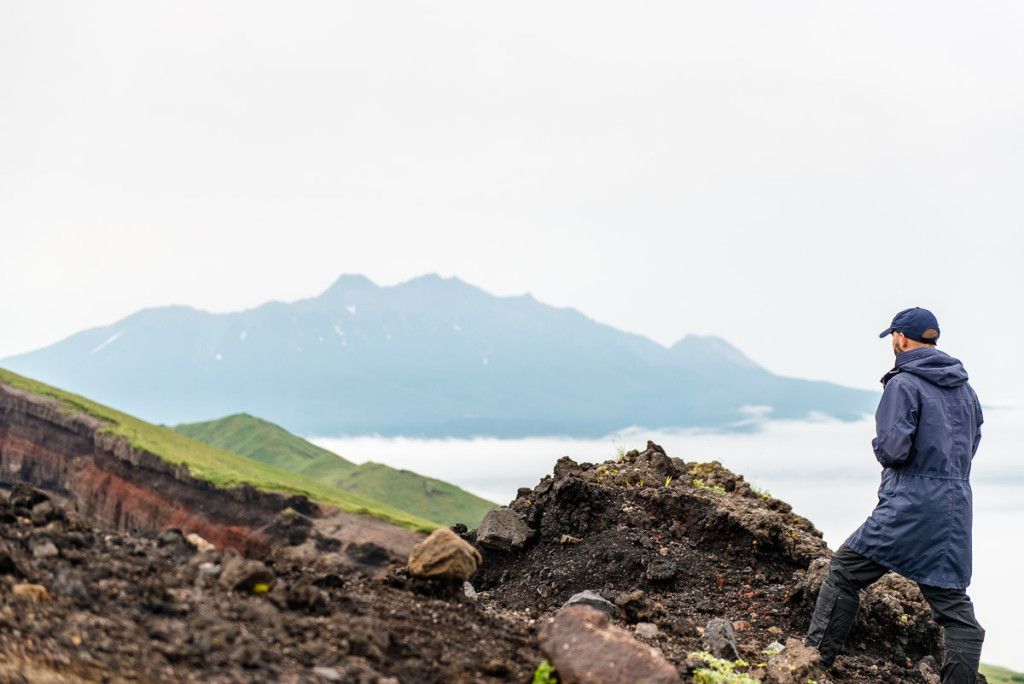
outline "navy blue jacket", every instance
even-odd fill
[[[961,362],[931,346],[899,353],[896,358],[896,367],[882,378],[884,389],[876,414],[876,438],[871,442],[877,459],[883,467],[877,505],[868,520],[845,542],[849,548],[912,580],[935,587],[963,589],[969,585],[972,571],[972,493],[969,481],[972,460],[979,444],[982,409]]]

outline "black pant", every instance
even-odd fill
[[[820,590],[806,640],[806,644],[819,649],[824,667],[831,667],[853,624],[859,607],[859,591],[877,581],[888,569],[842,545],[832,557],[828,574]],[[985,632],[976,620],[973,605],[965,590],[934,587],[918,583],[919,588],[930,606],[933,619],[943,628],[945,652],[941,674],[942,684],[974,684],[980,661],[981,649]]]

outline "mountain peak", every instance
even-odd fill
[[[326,290],[319,297],[330,298],[355,291],[363,291],[379,289],[379,286],[364,275],[356,274],[343,274]]]
[[[711,361],[720,362],[724,361],[732,365],[749,369],[763,369],[738,349],[722,338],[715,336],[702,336],[690,334],[678,341],[668,351],[675,360],[686,361],[686,365],[703,365]]]
[[[443,277],[435,273],[429,273],[411,279],[396,286],[398,288],[408,288],[422,290],[426,289],[433,290],[450,290],[454,291],[463,290],[477,290],[479,289],[454,276],[448,277]]]

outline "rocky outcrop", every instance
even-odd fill
[[[65,412],[58,402],[0,383],[0,486],[10,486],[18,482],[29,483],[58,497],[70,509],[119,530],[153,535],[171,527],[199,535],[220,550],[233,548],[250,557],[267,557],[276,547],[308,546],[311,554],[333,549],[344,555],[343,547],[374,543],[386,549],[383,564],[405,557],[420,536],[377,520],[364,521],[301,497],[261,491],[247,484],[223,489],[190,474],[188,466],[169,463],[155,455],[132,447],[124,438],[105,431],[101,421],[89,415]],[[353,560],[361,565],[373,565],[361,558]],[[317,524],[330,518],[331,524]]]
[[[484,561],[472,581],[483,602],[539,618],[559,609],[574,594],[588,589],[600,599],[615,603],[609,619],[634,626],[636,637],[660,649],[670,662],[683,663],[696,681],[699,670],[709,667],[700,651],[709,651],[731,663],[737,656],[752,664],[751,673],[767,669],[769,654],[778,654],[787,640],[803,638],[830,553],[817,529],[784,502],[752,489],[742,476],[731,472],[717,462],[696,463],[669,457],[658,445],[649,442],[643,451],[634,450],[606,463],[577,463],[564,456],[533,489],[522,488],[510,507],[531,531],[521,549],[484,543],[479,529],[464,535],[480,549]],[[915,666],[942,653],[938,630],[923,599],[914,584],[890,573],[865,592],[861,610],[845,650],[830,675],[836,682],[918,682]],[[813,672],[813,663],[798,649],[787,646],[772,677],[781,682],[785,674]]]

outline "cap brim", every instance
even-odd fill
[[[880,333],[879,338],[883,338],[891,334],[894,330],[894,328],[890,327]]]

